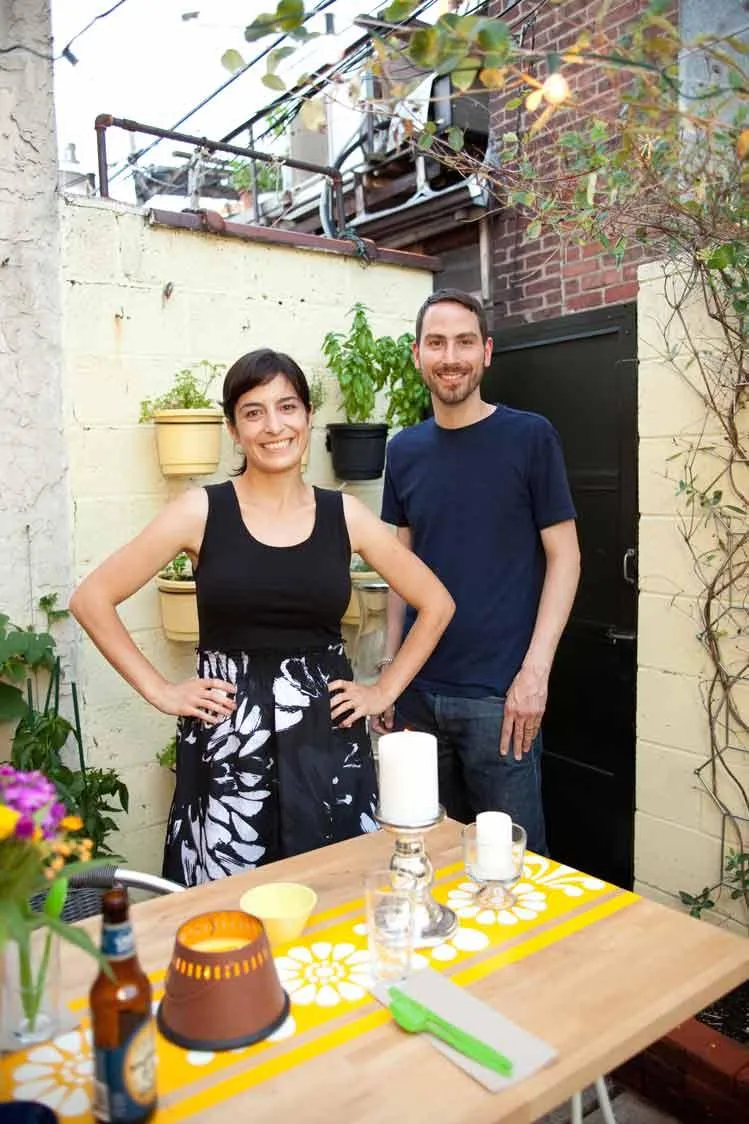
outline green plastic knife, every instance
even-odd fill
[[[389,1008],[395,1020],[401,1028],[411,1033],[426,1031],[433,1034],[464,1055],[505,1077],[511,1077],[513,1072],[513,1063],[505,1056],[483,1042],[445,1020],[422,1004],[395,987],[388,988],[391,1002]]]

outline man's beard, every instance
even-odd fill
[[[483,366],[476,370],[464,367],[442,367],[436,369],[429,376],[425,376],[424,380],[431,393],[444,405],[458,405],[468,399],[480,383],[484,373]],[[461,374],[467,375],[453,386],[443,383],[440,375]]]

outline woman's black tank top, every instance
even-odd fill
[[[351,549],[340,492],[314,488],[316,507],[313,531],[307,540],[289,547],[268,546],[255,539],[244,524],[236,491],[231,481],[205,487],[208,495],[208,516],[195,574],[201,649],[224,651],[292,651],[325,646],[340,639],[340,623],[351,596],[350,572]]]

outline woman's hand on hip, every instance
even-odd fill
[[[348,728],[360,719],[370,715],[380,714],[388,707],[389,703],[381,688],[376,685],[366,686],[353,681],[337,680],[329,683],[329,688],[331,695],[331,718],[344,728]]]
[[[236,690],[235,685],[223,680],[192,678],[178,684],[166,683],[161,693],[154,703],[158,709],[167,714],[198,718],[208,724],[214,725],[231,715],[236,708],[234,697]]]

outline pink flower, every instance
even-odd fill
[[[26,815],[22,815],[17,822],[15,826],[15,837],[19,839],[31,839],[34,833],[35,827],[33,819]]]
[[[6,805],[20,814],[22,818],[16,828],[16,834],[22,838],[21,824],[28,820],[32,824],[32,834],[35,815],[46,839],[54,837],[65,812],[64,806],[59,802],[55,787],[40,771],[26,772],[16,771],[11,766],[0,766],[0,796]]]

